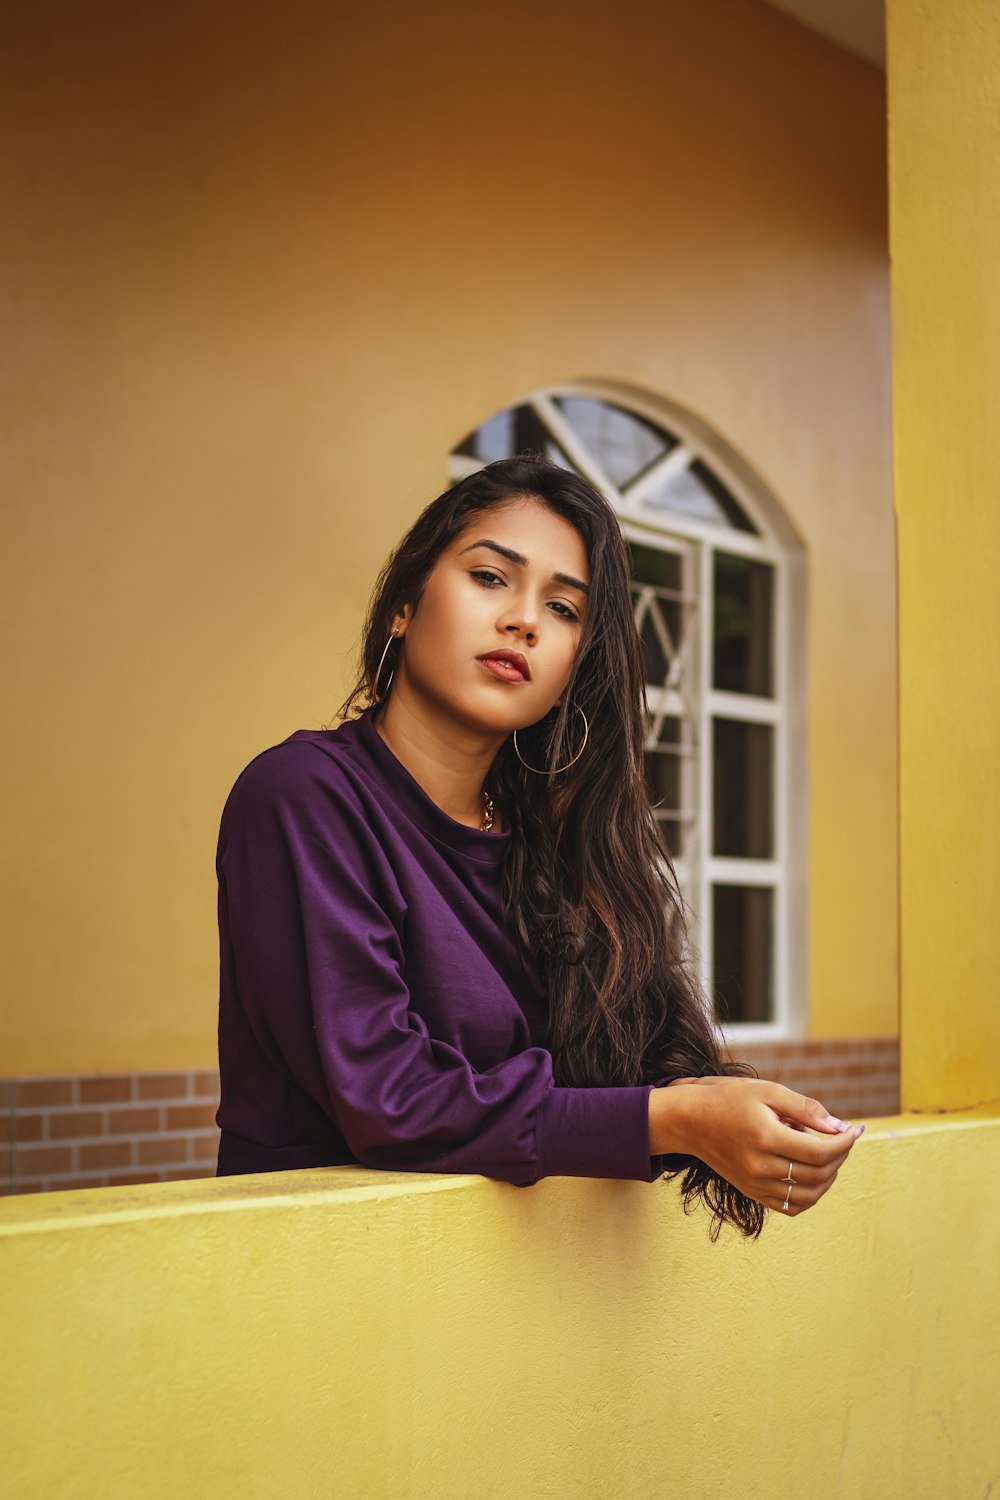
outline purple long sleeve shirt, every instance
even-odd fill
[[[477,1173],[524,1185],[550,1174],[652,1180],[665,1165],[648,1151],[648,1086],[586,1089],[555,1086],[545,1041],[546,993],[519,943],[507,934],[501,913],[499,871],[510,834],[483,833],[457,823],[434,804],[383,743],[368,712],[332,731],[299,731],[254,759],[237,780],[223,811],[217,859],[221,961],[219,1040],[221,1083],[219,1175],[357,1163],[383,1169]]]

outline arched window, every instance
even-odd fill
[[[698,418],[667,401],[619,386],[591,382],[547,388],[494,415],[456,446],[449,458],[449,477],[454,482],[486,463],[530,448],[589,478],[614,505],[632,553],[635,617],[644,648],[651,719],[646,747],[646,771],[660,829],[691,911],[691,926],[704,980],[731,1041],[798,1031],[805,983],[804,559],[801,545],[773,496],[739,456]]]

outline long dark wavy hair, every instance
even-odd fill
[[[512,832],[501,875],[505,914],[541,973],[549,994],[549,1044],[556,1082],[565,1086],[627,1086],[659,1081],[667,1076],[745,1075],[753,1070],[728,1058],[693,969],[682,897],[671,860],[658,839],[643,775],[642,745],[648,716],[642,651],[631,604],[629,556],[615,512],[587,480],[532,453],[488,464],[443,493],[426,508],[390,557],[375,584],[363,634],[359,678],[339,712],[348,719],[378,699],[403,646],[395,641],[378,671],[395,616],[406,602],[416,608],[437,559],[474,516],[516,498],[536,498],[574,527],[585,543],[590,569],[589,605],[571,678],[560,707],[518,735],[521,752],[534,767],[559,767],[572,760],[581,743],[581,707],[591,728],[584,754],[565,771],[540,776],[525,769],[508,739],[496,756],[487,783]],[[713,1240],[727,1220],[750,1238],[759,1235],[766,1210],[696,1159],[683,1170],[681,1187],[686,1212],[703,1201],[710,1215]]]

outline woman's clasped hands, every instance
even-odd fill
[[[680,1079],[652,1091],[649,1102],[650,1149],[653,1154],[677,1152],[699,1158],[741,1192],[765,1206],[794,1217],[815,1205],[832,1185],[864,1127],[839,1120],[817,1101],[776,1083],[758,1079],[714,1076]]]

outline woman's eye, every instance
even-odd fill
[[[491,569],[482,568],[470,570],[470,576],[483,587],[487,588],[506,587],[506,580]],[[550,601],[550,609],[569,622],[576,624],[580,623],[580,617],[577,611],[571,606],[559,600]]]

